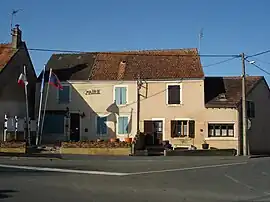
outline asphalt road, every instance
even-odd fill
[[[206,201],[210,202],[219,201],[229,202],[236,201],[270,201],[270,158],[265,158],[249,159],[241,157],[126,157],[124,158],[95,157],[85,160],[55,160],[33,159],[18,159],[0,158],[0,201],[8,201],[12,202],[17,201],[39,202],[52,200],[57,201],[86,201],[117,202],[126,201],[130,202],[145,201],[174,201],[178,202],[185,201]],[[83,174],[79,173],[81,170],[90,172]],[[37,170],[42,167],[44,170]],[[77,171],[72,173],[70,170]]]

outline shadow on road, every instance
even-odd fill
[[[14,193],[18,191],[12,190],[0,190],[0,200],[3,199],[9,198],[12,197],[10,193]]]

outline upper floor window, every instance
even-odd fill
[[[250,118],[255,118],[255,105],[253,101],[247,101],[247,117]]]
[[[167,104],[172,105],[177,105],[181,104],[181,88],[180,84],[170,84],[169,86],[168,84],[167,91]]]
[[[117,105],[123,105],[127,104],[127,87],[120,86],[116,86],[115,89],[114,95],[114,99]]]
[[[60,104],[65,104],[70,103],[71,97],[71,89],[69,85],[63,85],[63,89],[61,91],[59,88],[58,93],[58,100]]]

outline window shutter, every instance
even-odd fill
[[[101,134],[100,127],[100,117],[97,117],[97,125],[96,123],[97,130],[97,134]]]
[[[190,120],[189,123],[189,137],[191,138],[195,138],[195,121],[194,120]]]
[[[124,125],[123,121],[123,117],[119,117],[118,120],[118,134],[124,134],[124,129],[123,125]]]
[[[107,132],[107,127],[106,123],[107,119],[106,117],[102,117],[101,120],[101,124],[102,134],[106,134]]]
[[[116,87],[115,90],[115,100],[117,105],[118,105],[122,104],[119,102],[121,101],[120,98],[120,90],[122,90],[118,87]]]
[[[126,87],[119,88],[121,89],[121,104],[126,104],[127,103],[126,100],[126,94],[127,90]]]
[[[173,138],[177,136],[176,131],[177,121],[173,121],[175,120],[171,121],[171,137]]]
[[[123,117],[124,119],[124,133],[127,134],[128,134],[128,117]]]

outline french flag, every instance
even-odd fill
[[[50,84],[56,88],[62,90],[63,90],[63,86],[62,86],[60,81],[57,76],[57,75],[52,72],[49,80],[49,84]]]
[[[26,86],[28,83],[27,79],[25,74],[21,73],[18,79],[18,84],[24,86]]]

